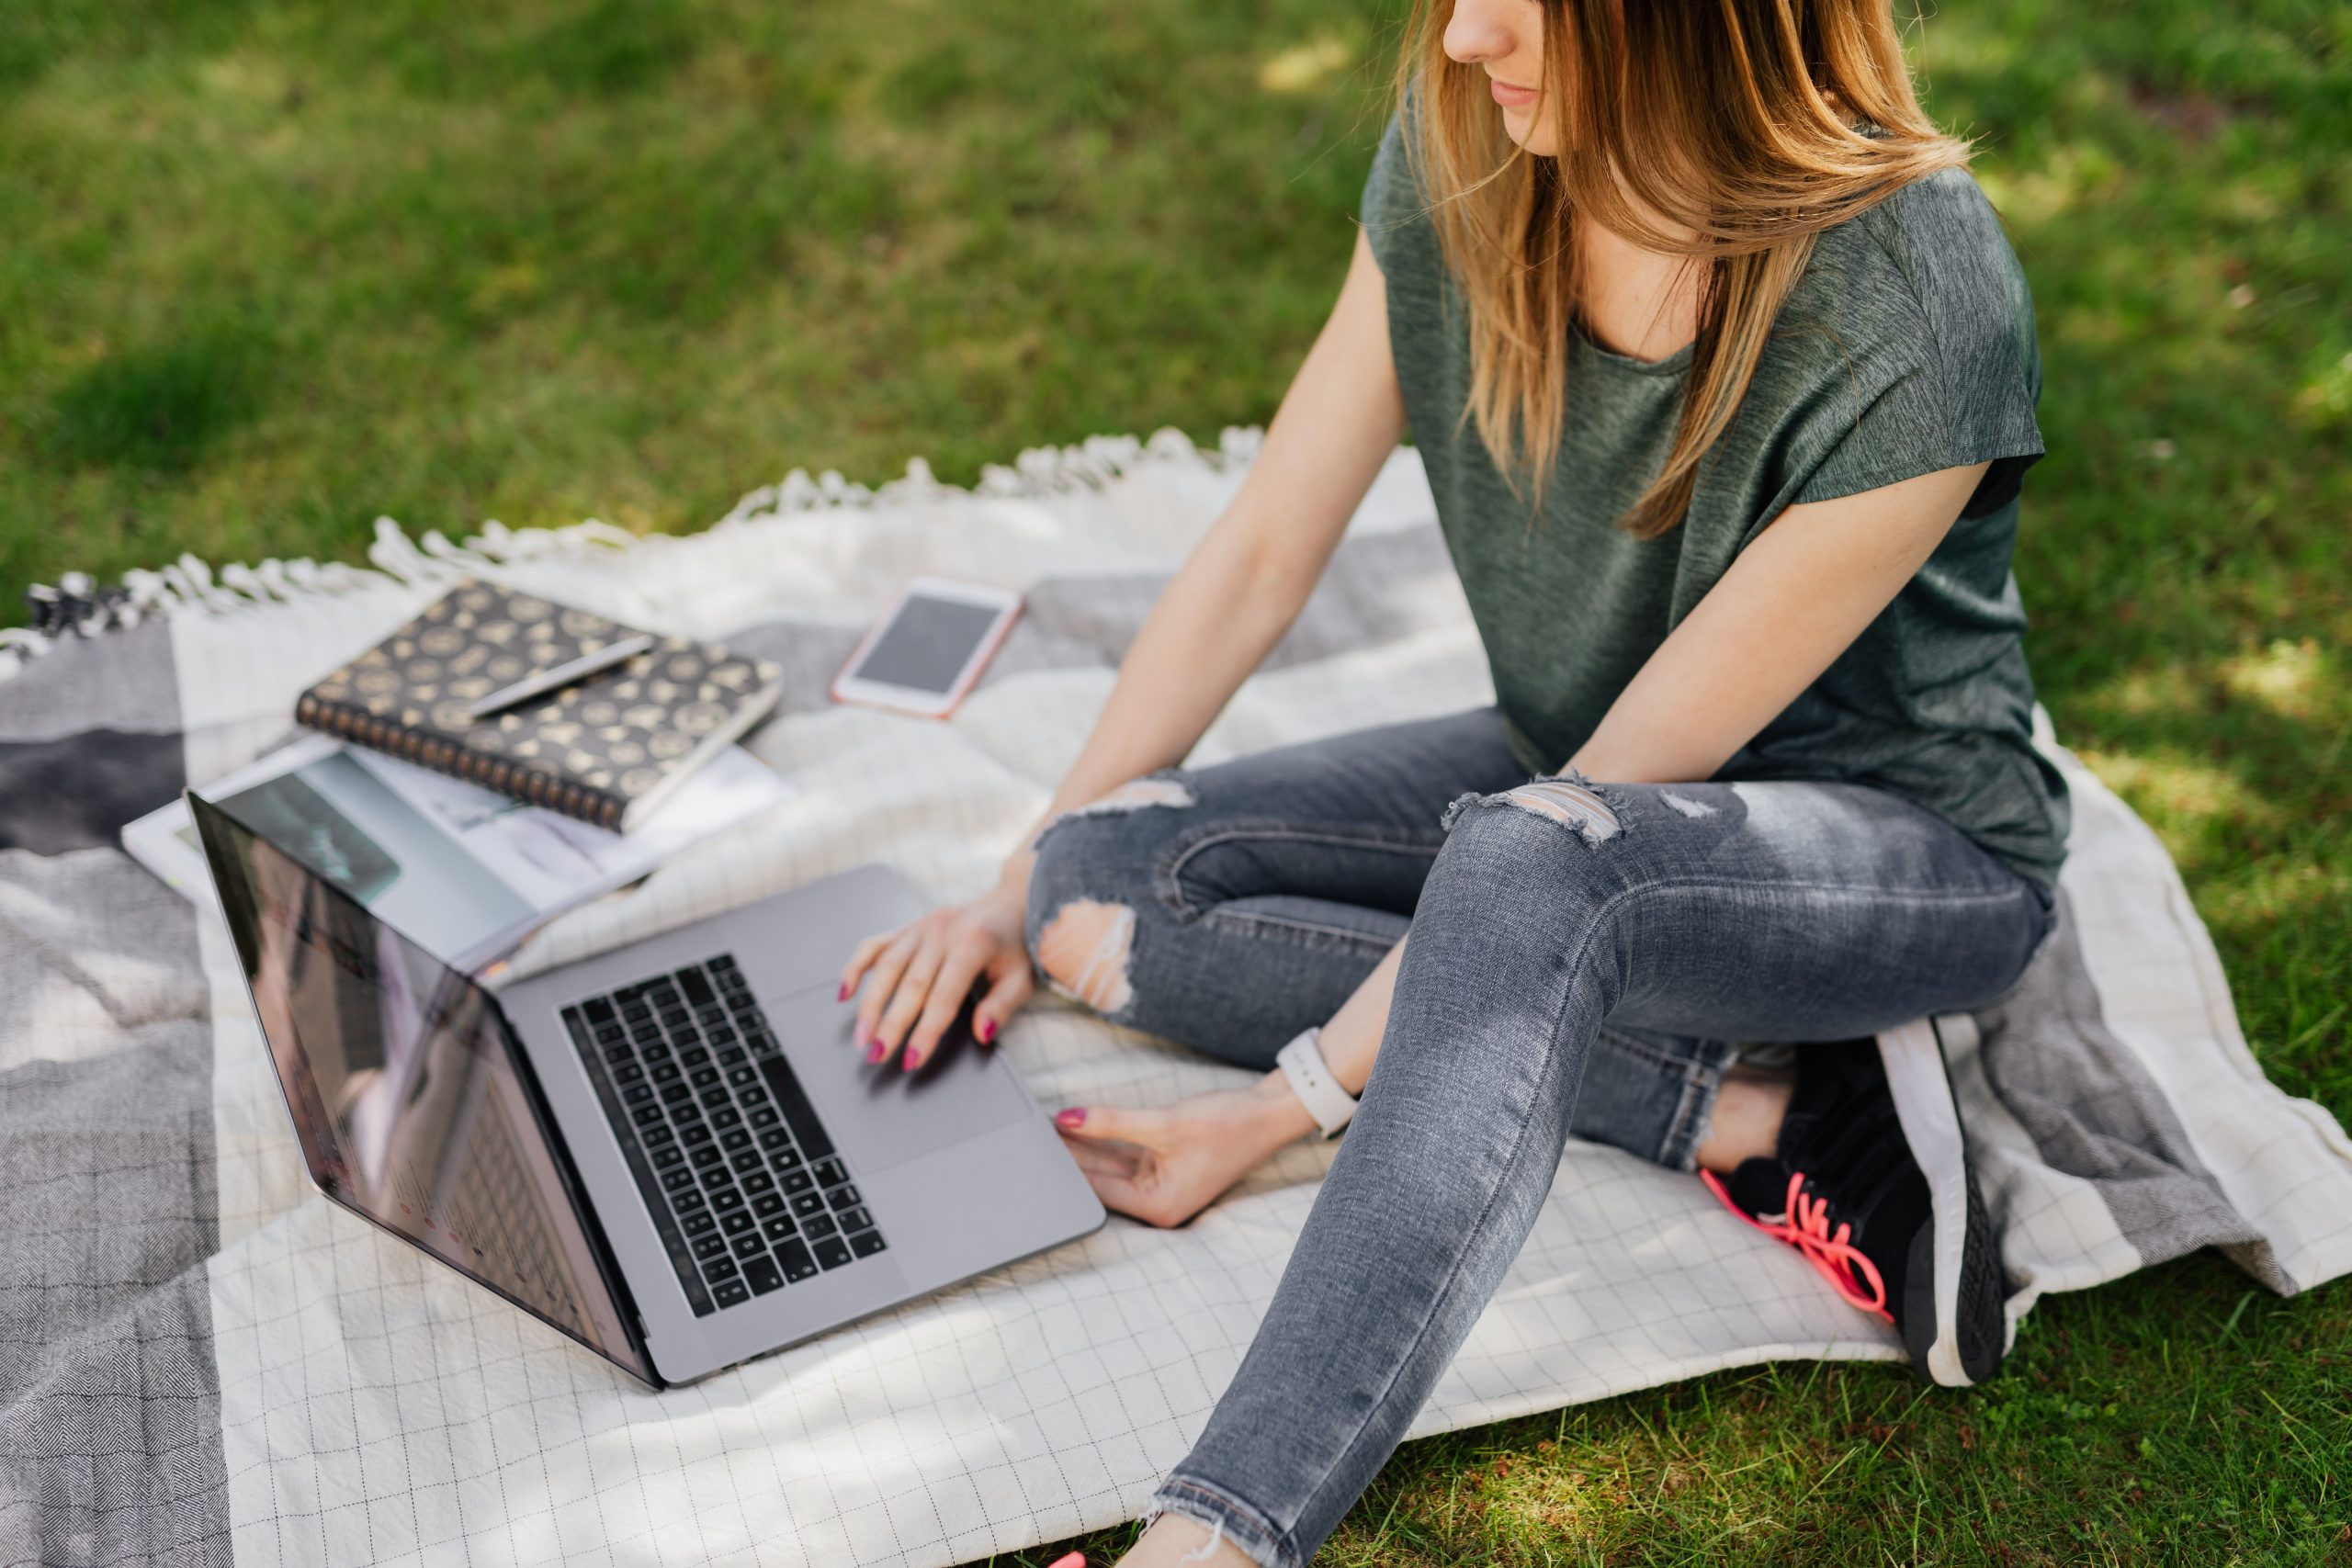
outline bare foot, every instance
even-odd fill
[[[1316,1125],[1278,1071],[1247,1089],[1209,1091],[1161,1108],[1069,1107],[1056,1115],[1066,1145],[1106,1207],[1159,1226],[1181,1225],[1282,1146],[1299,1138]]]
[[[1761,1069],[1736,1064],[1729,1069],[1721,1087],[1706,1135],[1694,1152],[1695,1163],[1702,1169],[1728,1176],[1747,1157],[1775,1154],[1781,1127],[1794,1089],[1794,1070]]]
[[[1163,1513],[1150,1525],[1133,1547],[1118,1560],[1117,1568],[1258,1568],[1253,1560],[1216,1531],[1185,1516]]]

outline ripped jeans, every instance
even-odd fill
[[[1687,1170],[1737,1042],[1842,1040],[1990,1000],[2013,984],[2053,922],[2052,895],[1921,807],[1866,785],[1807,782],[1624,785],[1526,774],[1491,706],[1268,750],[1204,769],[1163,769],[1055,820],[1039,838],[1023,934],[1044,982],[1119,1022],[1261,1069],[1301,1029],[1324,1022],[1410,928],[1375,1067],[1258,1334],[1196,1444],[1151,1505],[1208,1523],[1264,1568],[1296,1568],[1309,1558],[1385,1461],[1529,1235],[1571,1132]]]

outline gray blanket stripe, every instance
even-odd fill
[[[118,847],[123,826],[170,800],[183,786],[185,774],[183,740],[177,734],[127,732],[101,728],[45,741],[0,742],[0,848],[19,848],[48,855],[79,849]]]
[[[194,909],[115,850],[44,857],[0,852],[0,986],[15,1005],[0,1020],[0,1565],[227,1562],[229,1515],[206,1261],[218,1247],[217,1168],[212,1121],[210,1001],[198,960]]]
[[[2045,1165],[2094,1182],[2120,1232],[2151,1266],[2210,1245],[2247,1248],[2238,1261],[2274,1290],[2291,1293],[2294,1284],[2279,1271],[2256,1231],[2236,1212],[2201,1160],[2166,1099],[2105,1021],[2102,1005],[2082,954],[2070,898],[2061,892],[2059,921],[2045,953],[1996,1007],[1979,1013],[1984,1067],[1997,1093],[2029,1132]]]
[[[1462,610],[1453,568],[1438,527],[1432,523],[1416,527],[1343,538],[1304,610],[1259,668],[1271,671],[1388,645],[1415,633],[1460,623]],[[1116,667],[1172,575],[1165,572],[1136,572],[1110,576],[1050,579],[1033,587],[1022,618],[989,669],[994,677],[1041,669]]]
[[[1409,635],[1454,623],[1459,613],[1453,571],[1440,532],[1434,525],[1343,539],[1304,611],[1260,667],[1271,671],[1384,646]],[[983,676],[982,684],[1029,671],[1117,667],[1169,581],[1170,572],[1142,572],[1046,579],[1028,590],[1021,615]],[[779,712],[818,712],[829,705],[828,685],[854,648],[864,628],[780,619],[753,624],[727,636],[727,646],[779,662],[786,673]]]
[[[231,1561],[230,1515],[206,1261],[219,1247],[209,996],[198,959],[194,909],[116,848],[120,824],[162,804],[181,787],[184,756],[169,626],[154,620],[87,639],[68,639],[0,684],[0,1565],[225,1564]]]
[[[98,728],[153,733],[175,733],[181,725],[168,623],[159,618],[108,631],[62,638],[43,656],[28,661],[0,682],[0,741],[17,742],[52,740]]]

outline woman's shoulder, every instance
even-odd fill
[[[1410,99],[1391,113],[1377,144],[1363,191],[1359,212],[1376,254],[1383,249],[1385,237],[1425,219],[1427,204],[1417,172],[1414,150],[1408,130]]]
[[[1986,359],[2019,364],[2034,360],[2033,314],[2030,288],[2002,221],[1979,183],[1965,167],[1953,165],[1909,182],[1867,210],[1821,232],[1798,292],[1814,311],[1826,316],[1846,334],[1857,333],[1866,342],[1884,338],[1965,364]]]
[[[1391,115],[1375,151],[1359,204],[1359,216],[1368,244],[1392,291],[1392,316],[1400,287],[1408,297],[1436,289],[1444,265],[1411,130],[1412,101],[1408,93],[1403,105]]]
[[[2007,241],[1996,210],[1970,169],[1956,164],[1905,183],[1855,220],[1867,226],[1877,242],[1899,247],[1950,245],[2007,249]]]
[[[2041,384],[2032,306],[2021,267],[1992,204],[1966,168],[1950,167],[1910,182],[1862,213],[1823,231],[1775,328],[1770,368],[1758,373],[1791,427],[1788,446],[1805,474],[1792,502],[1823,501],[1937,469],[1984,461],[1995,466],[1962,512],[1970,517],[2007,502],[2025,468],[2044,449],[2034,413]]]

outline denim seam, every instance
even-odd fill
[[[1609,1040],[1614,1047],[1628,1055],[1637,1055],[1649,1065],[1686,1071],[1698,1066],[1690,1056],[1671,1054],[1604,1024],[1597,1032]]]
[[[1161,1498],[1187,1501],[1222,1516],[1227,1538],[1254,1561],[1261,1555],[1242,1542],[1251,1542],[1264,1547],[1264,1555],[1274,1558],[1274,1568],[1296,1568],[1303,1562],[1288,1532],[1280,1529],[1264,1512],[1226,1487],[1172,1472],[1154,1493],[1155,1513],[1170,1511]],[[1209,1523],[1192,1514],[1184,1515],[1196,1522]]]
[[[1685,1171],[1691,1169],[1697,1143],[1693,1129],[1712,1105],[1721,1081],[1721,1063],[1702,1063],[1687,1056],[1675,1055],[1655,1048],[1605,1024],[1597,1032],[1597,1042],[1605,1038],[1611,1048],[1653,1067],[1669,1070],[1681,1079],[1681,1090],[1673,1114],[1653,1154],[1655,1162],[1666,1168]]]
[[[1681,1092],[1675,1100],[1675,1113],[1668,1121],[1650,1158],[1669,1170],[1689,1170],[1689,1156],[1696,1145],[1690,1134],[1694,1106],[1713,1101],[1713,1084],[1719,1069],[1683,1055],[1672,1055],[1606,1024],[1595,1031],[1595,1043],[1605,1042],[1619,1055],[1629,1055],[1645,1067],[1657,1067],[1681,1079]]]
[[[1198,919],[1206,910],[1193,904],[1184,895],[1181,878],[1185,864],[1195,853],[1222,843],[1241,840],[1270,840],[1309,843],[1414,854],[1432,859],[1442,851],[1442,842],[1424,846],[1404,840],[1391,840],[1371,836],[1305,830],[1275,825],[1256,828],[1219,825],[1195,836],[1179,839],[1163,856],[1159,871],[1159,894],[1162,901],[1186,919]]]
[[[1363,946],[1384,955],[1395,942],[1348,928],[1254,911],[1235,912],[1224,905],[1212,906],[1196,918],[1204,925],[1268,927],[1335,939],[1351,945]]]
[[[1754,884],[1705,878],[1677,879],[1617,889],[1595,910],[1583,939],[1566,968],[1561,998],[1550,1024],[1544,1068],[1528,1111],[1512,1131],[1511,1145],[1501,1174],[1465,1235],[1476,1235],[1491,1214],[1498,1197],[1523,1156],[1527,1131],[1543,1102],[1540,1092],[1555,1075],[1558,1062],[1558,1031],[1594,941],[1618,906],[1634,896],[1668,890],[1736,891]],[[1302,1516],[1311,1511],[1323,1491],[1341,1473],[1370,1427],[1372,1415],[1383,1405],[1419,1342],[1458,1283],[1467,1246],[1456,1252],[1447,1276],[1425,1316],[1393,1365],[1387,1382],[1374,1397],[1356,1430],[1299,1508]],[[1776,887],[1798,886],[1825,892],[1917,897],[1906,890],[1890,890],[1846,885],[1776,884]],[[2018,896],[2012,893],[1937,894],[1947,901],[1990,901]],[[1500,808],[1529,814],[1524,807],[1496,801]]]
[[[1686,1072],[1683,1092],[1675,1117],[1657,1151],[1657,1164],[1686,1173],[1694,1168],[1696,1148],[1702,1140],[1697,1131],[1704,1123],[1720,1091],[1720,1080],[1691,1070]]]

